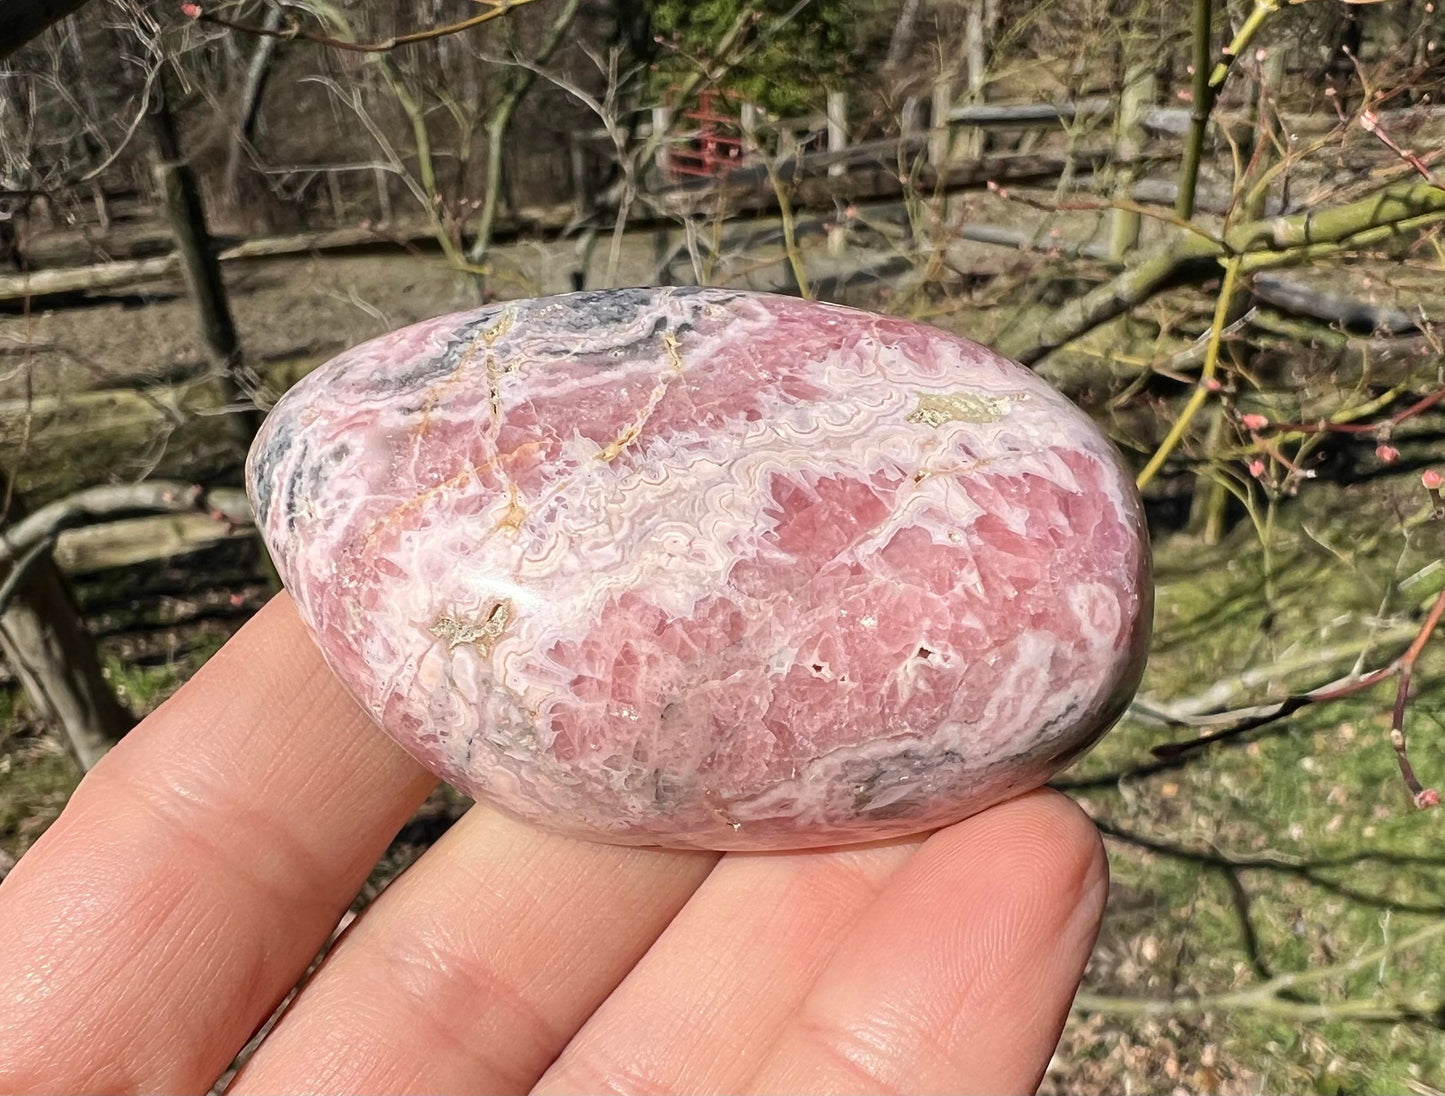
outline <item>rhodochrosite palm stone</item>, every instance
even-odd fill
[[[819,846],[918,831],[946,824],[1044,781],[1088,747],[1122,712],[1142,673],[1151,606],[1147,544],[1135,492],[1109,444],[1074,406],[1027,371],[976,344],[911,322],[782,297],[704,289],[602,291],[503,304],[420,323],[356,347],[307,376],[273,410],[251,452],[247,479],[257,517],[284,580],[331,667],[382,727],[425,765],[470,794],[553,828],[612,842],[741,849]]]

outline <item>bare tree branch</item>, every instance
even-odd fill
[[[250,147],[271,65],[281,41],[279,37],[269,34],[257,42],[248,65],[241,93],[236,106],[236,118],[226,168],[226,191],[234,197],[242,159]],[[281,27],[283,12],[278,3],[267,7],[262,26],[269,31],[276,31]]]
[[[395,36],[375,42],[358,42],[350,39],[336,38],[318,31],[306,29],[295,23],[285,28],[271,29],[264,25],[253,25],[237,22],[204,10],[200,5],[188,2],[182,5],[183,12],[191,18],[248,34],[274,37],[289,40],[302,39],[335,49],[353,52],[380,53],[392,51],[402,46],[431,40],[463,32],[505,16],[517,8],[533,3],[538,0],[498,0],[497,4],[487,6],[476,16],[451,24]]]
[[[889,44],[885,63],[890,66],[896,66],[902,63],[911,51],[916,33],[918,20],[922,7],[922,0],[905,0],[895,22]]]

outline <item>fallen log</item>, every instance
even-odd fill
[[[34,271],[0,277],[0,301],[18,300],[64,294],[106,291],[177,276],[180,272],[179,259],[174,253],[152,258],[116,261],[73,268]],[[429,234],[421,229],[382,232],[369,226],[243,240],[222,248],[217,255],[222,262],[372,246],[401,246],[429,239]]]
[[[199,513],[225,523],[244,525],[253,521],[248,500],[239,488],[205,489],[199,486],[171,481],[146,481],[134,484],[109,485],[86,488],[40,508],[6,529],[0,537],[0,565],[10,562],[38,544],[70,528],[146,512]]]
[[[946,165],[940,170],[925,164],[912,175],[900,173],[896,155],[908,151],[902,142],[891,140],[855,146],[841,152],[809,154],[783,163],[777,172],[795,209],[831,210],[838,203],[858,204],[895,199],[911,191],[928,195],[980,189],[990,185],[1024,185],[1052,180],[1069,170],[1080,180],[1103,168],[1126,163],[1107,146],[1068,153],[1004,153]],[[627,218],[629,228],[645,231],[687,216],[755,214],[777,210],[779,197],[763,166],[748,166],[724,176],[644,195]],[[109,291],[178,276],[181,268],[174,254],[149,258],[0,276],[0,302]],[[411,226],[355,227],[236,241],[218,251],[222,263],[314,252],[379,247],[434,247],[431,231],[419,224]],[[531,210],[498,226],[493,236],[498,242],[528,234],[543,238],[561,236],[610,220],[616,213],[616,195],[610,195],[580,219],[570,204]],[[1174,183],[1145,179],[1136,184],[1134,198],[1148,203],[1172,201]],[[1350,170],[1368,170],[1385,157],[1371,146],[1346,153],[1340,165]],[[1177,157],[1177,148],[1148,149],[1137,161],[1154,165]],[[1232,194],[1209,192],[1201,208],[1220,212],[1232,205]],[[842,176],[829,173],[841,163],[849,169]],[[1283,212],[1272,202],[1266,213]]]
[[[45,270],[0,277],[0,300],[18,300],[60,294],[108,290],[179,274],[179,260],[174,254],[156,258],[107,263],[71,269]]]
[[[206,514],[197,512],[131,518],[68,529],[56,536],[53,554],[57,565],[68,575],[84,575],[172,558],[211,547],[225,541],[244,539],[251,535],[250,527],[218,520]]]
[[[983,188],[991,184],[1019,184],[1057,177],[1066,171],[1088,174],[1117,161],[1110,149],[1090,149],[1068,154],[1001,154],[950,164],[938,169],[926,164],[911,176],[901,173],[896,163],[873,162],[855,165],[846,175],[810,174],[809,170],[831,166],[826,157],[819,157],[816,165],[803,164],[803,178],[785,186],[793,208],[830,208],[837,202],[858,203],[896,198],[914,189],[921,194]],[[774,186],[765,174],[759,179],[751,172],[735,172],[722,179],[653,196],[659,211],[674,216],[690,216],[722,210],[725,216],[775,209],[779,200]]]
[[[80,267],[37,271],[0,276],[0,302],[31,299],[68,294],[102,292],[180,276],[179,259],[173,254],[142,259],[114,261]],[[434,247],[432,232],[420,224],[413,226],[357,227],[242,240],[221,247],[217,256],[223,263],[317,252],[373,248]],[[496,233],[498,239],[506,239],[525,233],[554,234],[566,228],[574,216],[571,205],[533,209],[524,216],[501,226]]]

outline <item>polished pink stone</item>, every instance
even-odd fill
[[[603,291],[503,304],[418,324],[356,347],[306,377],[272,411],[250,455],[248,481],[257,518],[287,586],[331,667],[382,727],[428,767],[470,794],[553,828],[607,841],[718,848],[801,848],[937,828],[1040,783],[1080,754],[1121,714],[1142,673],[1151,608],[1148,548],[1137,497],[1113,449],[1079,410],[1029,372],[976,344],[912,322],[787,298],[711,289]]]

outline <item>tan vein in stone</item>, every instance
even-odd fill
[[[678,340],[673,334],[663,334],[663,343],[667,350],[670,361],[652,392],[647,403],[638,419],[633,423],[615,440],[598,453],[598,459],[607,463],[616,458],[641,432],[664,396],[671,381],[683,371],[684,365],[678,347]]]

